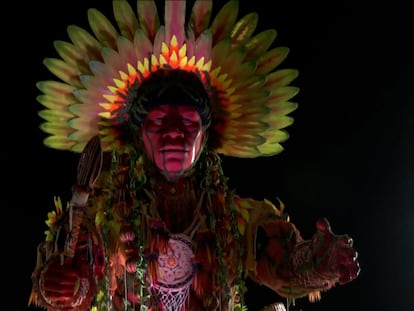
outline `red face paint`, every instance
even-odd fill
[[[201,149],[204,134],[202,126],[202,121],[198,112],[194,107],[183,105],[168,105],[168,103],[153,108],[148,113],[143,123],[142,128],[143,141],[148,157],[169,180],[176,180],[186,172],[193,164],[197,158]]]

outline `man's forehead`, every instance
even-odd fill
[[[173,114],[192,115],[196,115],[198,116],[199,114],[196,108],[192,106],[186,105],[184,105],[170,104],[167,103],[165,104],[158,105],[150,109],[148,113],[149,115],[166,114],[175,113]]]

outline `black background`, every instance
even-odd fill
[[[291,137],[284,145],[285,151],[272,158],[246,159],[223,158],[224,169],[230,183],[241,195],[258,199],[267,198],[274,201],[279,197],[304,238],[310,238],[315,229],[315,221],[322,216],[329,218],[334,233],[347,233],[354,238],[354,246],[358,250],[362,269],[359,279],[322,294],[321,302],[310,304],[304,299],[296,301],[296,307],[305,310],[389,310],[414,311],[413,292],[414,264],[414,77],[413,21],[409,8],[400,1],[371,4],[353,1],[334,1],[330,3],[297,1],[240,1],[240,16],[253,11],[259,12],[259,29],[275,28],[279,33],[274,45],[290,47],[291,51],[282,67],[299,69],[300,75],[293,84],[302,89],[296,99],[300,106],[292,115],[296,122],[288,129]],[[3,305],[8,310],[36,310],[27,306],[31,285],[30,277],[36,261],[36,246],[44,237],[46,215],[52,208],[54,195],[68,196],[74,179],[77,156],[70,153],[48,149],[42,145],[43,134],[38,127],[41,121],[37,114],[41,107],[35,100],[38,93],[34,83],[53,77],[42,64],[43,58],[56,56],[52,44],[55,39],[68,40],[66,26],[73,23],[88,29],[86,9],[95,6],[112,19],[111,1],[79,1],[30,2],[8,2],[8,9],[2,11],[2,138],[3,188],[2,262]],[[252,311],[270,303],[283,300],[265,288],[250,284],[251,288],[247,297]],[[224,3],[216,0],[214,10]]]

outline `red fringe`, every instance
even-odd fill
[[[215,247],[215,239],[213,234],[209,230],[204,232],[200,232],[196,234],[195,241],[195,256],[200,262],[203,268],[207,270],[212,270],[216,268],[217,262]]]
[[[158,267],[158,253],[151,252],[147,252],[145,258],[146,256],[148,264],[147,266],[147,270],[150,281],[152,284],[156,284],[158,279],[158,273],[157,275]]]
[[[205,285],[205,281],[203,280],[201,268],[201,263],[193,257],[192,263],[194,268],[194,277],[192,283],[192,287],[197,297],[202,297],[204,294]]]
[[[152,220],[150,224],[150,228],[152,235],[150,245],[150,252],[159,254],[160,253],[164,254],[168,251],[169,243],[169,233],[164,222],[160,220]]]
[[[213,200],[212,206],[214,210],[215,216],[217,218],[219,218],[224,216],[225,205],[226,197],[225,192],[220,190],[214,195]]]

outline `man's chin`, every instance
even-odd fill
[[[163,174],[165,176],[171,181],[177,181],[180,177],[184,175],[185,173],[190,167],[183,166],[183,161],[172,162],[172,161],[168,163],[163,166],[165,167],[159,168]]]

